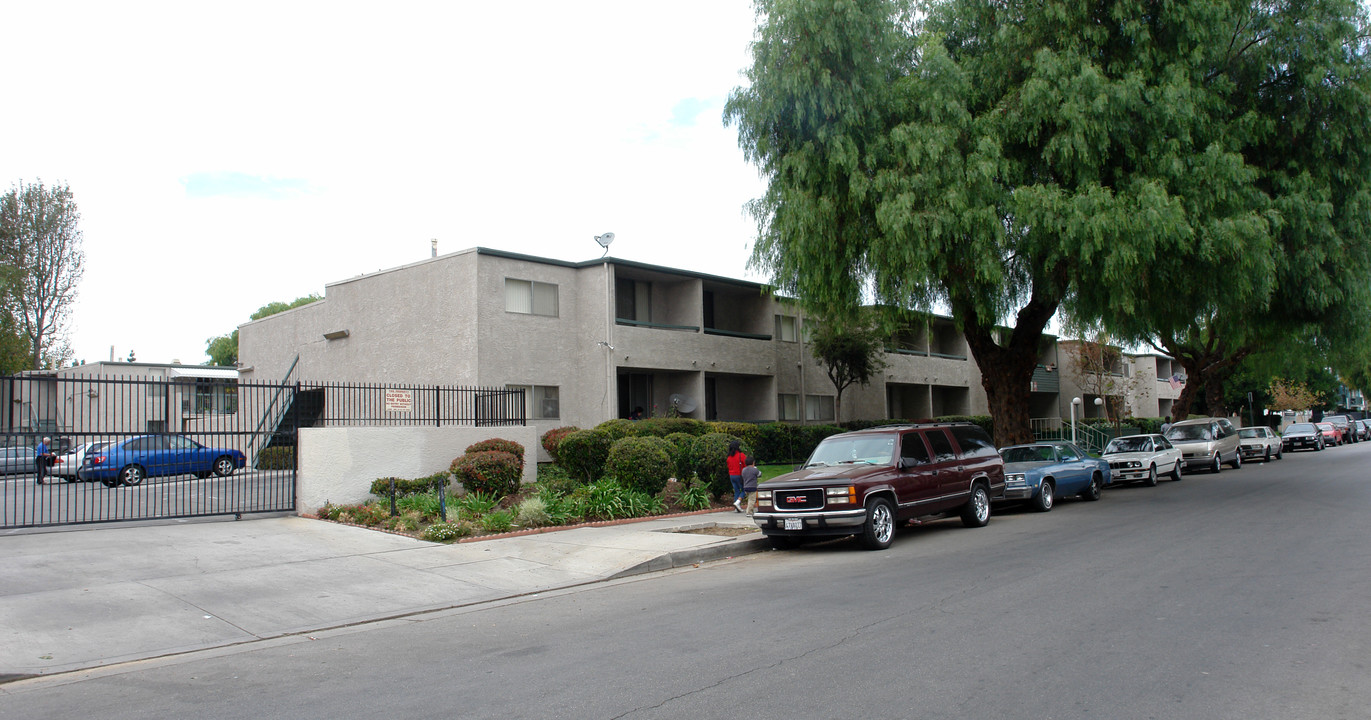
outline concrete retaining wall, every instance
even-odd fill
[[[297,513],[312,514],[327,502],[338,504],[360,503],[370,499],[369,489],[372,482],[381,477],[417,478],[443,471],[473,443],[492,438],[501,438],[517,442],[525,447],[524,483],[535,481],[539,445],[536,428],[532,426],[483,428],[469,427],[424,428],[420,427],[370,428],[301,428],[298,437]]]

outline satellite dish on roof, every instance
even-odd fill
[[[668,399],[668,404],[683,415],[693,412],[697,406],[695,400],[687,395],[679,394],[671,394]]]
[[[606,255],[610,244],[614,241],[615,235],[613,232],[607,232],[603,234],[594,236],[597,243],[604,249]]]

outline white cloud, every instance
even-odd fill
[[[480,245],[574,261],[599,256],[593,234],[616,232],[615,256],[743,278],[755,228],[741,207],[763,187],[721,119],[722,105],[747,62],[755,15],[744,1],[710,0],[682,5],[634,2],[411,3],[6,3],[0,51],[12,104],[0,118],[0,135],[8,139],[2,180],[68,181],[82,210],[88,267],[71,328],[78,357],[93,361],[135,350],[140,360],[200,362],[206,338],[229,331],[261,305],[321,291],[325,283],[422,259],[435,236],[443,253]]]

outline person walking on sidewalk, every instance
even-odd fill
[[[757,467],[755,458],[750,455],[746,457],[745,466],[742,471],[742,479],[743,491],[746,497],[746,514],[752,515],[755,510],[757,489],[760,471]]]
[[[746,456],[741,450],[741,442],[733,439],[728,446],[728,455],[726,460],[727,468],[734,495],[733,503],[736,512],[743,512],[741,504],[743,497],[742,474]]]
[[[52,456],[49,451],[49,446],[50,438],[44,437],[35,450],[35,465],[36,483],[40,485],[45,484],[46,472],[51,460]]]

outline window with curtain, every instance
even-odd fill
[[[806,420],[829,421],[834,420],[834,397],[825,395],[807,395],[805,398],[805,404]]]
[[[797,421],[801,419],[800,410],[799,395],[793,394],[778,394],[778,408],[779,420],[784,421]]]
[[[507,385],[507,389],[524,391],[526,419],[533,420],[560,419],[559,399],[559,388],[555,386],[517,385]]]
[[[506,278],[505,285],[506,311],[515,313],[540,315],[556,317],[558,313],[558,286],[553,284]]]

